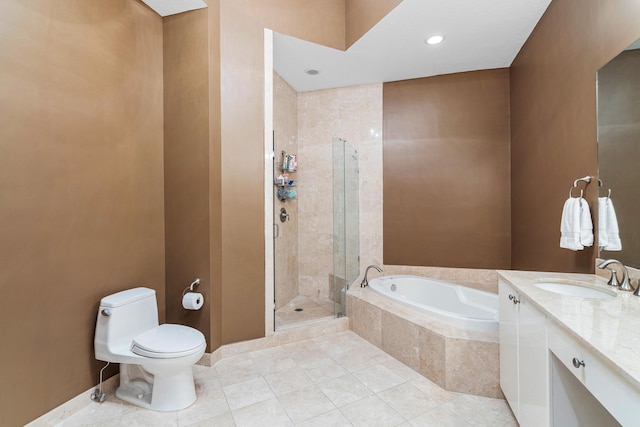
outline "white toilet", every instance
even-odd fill
[[[153,289],[140,287],[127,290],[102,298],[98,312],[94,344],[96,359],[107,362],[120,363],[120,385],[116,392],[118,398],[142,407],[159,411],[171,411],[183,409],[193,404],[197,400],[192,367],[204,354],[206,343],[204,335],[198,330],[183,325],[167,324],[159,325],[156,296]]]

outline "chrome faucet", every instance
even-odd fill
[[[620,286],[620,290],[630,291],[634,290],[630,283],[628,275],[628,271],[623,263],[617,260],[613,259],[609,259],[604,261],[597,266],[597,268],[611,270],[611,277],[608,282],[608,285],[613,286]],[[618,282],[617,274],[615,270],[611,268],[606,268],[610,264],[615,264],[619,266],[621,271],[623,275],[622,281]]]
[[[368,281],[367,276],[369,269],[373,268],[377,270],[378,272],[382,273],[383,271],[381,268],[375,265],[369,265],[365,271],[364,277],[360,285],[361,287],[365,287],[368,286]]]

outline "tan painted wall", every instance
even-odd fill
[[[164,29],[167,78],[163,85],[163,20],[140,2],[117,0],[102,3],[34,1],[8,1],[0,4],[2,125],[0,143],[7,154],[0,157],[0,218],[1,254],[9,268],[2,268],[0,284],[8,297],[0,301],[2,317],[20,326],[3,329],[1,341],[21,343],[2,353],[2,379],[12,386],[13,394],[0,397],[0,410],[7,424],[22,424],[96,383],[98,365],[93,359],[92,341],[97,303],[103,295],[141,284],[157,289],[161,322],[165,319],[165,272],[164,215],[167,221],[167,317],[208,331],[209,350],[225,343],[264,335],[264,251],[262,173],[263,27],[336,48],[344,48],[345,0],[315,1],[273,0],[257,4],[248,0],[209,0],[208,28],[205,34],[202,11],[167,19]],[[182,313],[176,296],[196,274],[201,277],[209,303],[201,313]],[[207,90],[202,67],[205,43],[209,59]],[[163,164],[167,164],[167,210],[163,202]],[[200,155],[205,154],[205,125],[208,129],[208,167]],[[204,211],[208,209],[208,239],[198,234],[207,227]],[[26,312],[15,301],[30,301],[32,308]],[[10,369],[17,358],[30,368]],[[166,157],[163,153],[163,129],[168,134]],[[186,150],[177,141],[182,137],[195,151]],[[185,217],[180,216],[181,203],[190,203]],[[199,91],[208,92],[208,111]],[[163,112],[163,100],[171,103]],[[171,117],[164,124],[163,113]]]
[[[209,242],[210,270],[210,295],[208,304],[210,308],[210,327],[211,335],[207,341],[211,348],[218,348],[222,342],[222,220],[222,178],[220,171],[222,166],[221,115],[221,93],[220,42],[220,0],[208,0],[209,21],[210,25],[209,36],[209,154],[209,204],[210,238]]]
[[[347,49],[358,40],[392,10],[401,3],[402,0],[345,0],[346,38],[345,36]]]
[[[509,74],[508,68],[425,78],[384,84],[383,109],[384,131],[384,215],[384,264],[500,269],[510,267]]]
[[[265,336],[264,305],[265,301],[264,284],[264,175],[263,171],[264,157],[263,125],[264,121],[264,27],[279,32],[336,48],[344,48],[344,0],[333,0],[320,2],[309,0],[274,0],[259,2],[247,0],[221,0],[220,15],[221,142],[220,174],[221,184],[221,284],[221,343],[228,343]]]
[[[206,337],[210,337],[211,285],[210,275],[209,176],[209,9],[202,9],[167,17],[163,20],[164,38],[164,125],[165,207],[166,271],[167,322],[191,325],[203,332]],[[196,290],[204,295],[206,304],[198,311],[185,310],[181,305],[182,292],[197,276],[202,282]],[[212,341],[208,339],[208,351],[212,350]]]
[[[264,76],[264,27],[337,48],[344,47],[344,0],[332,0],[321,4],[312,1],[274,0],[265,2],[210,0],[208,10],[165,19],[166,103],[167,163],[167,279],[168,313],[171,319],[192,325],[211,334],[207,337],[209,352],[223,344],[264,336],[264,214],[263,168]],[[170,301],[177,301],[183,289],[195,275],[202,276],[207,308],[199,313],[186,313]],[[208,90],[204,78],[205,60],[203,54],[204,44],[208,44]],[[204,202],[208,198],[208,225],[204,213]],[[208,106],[203,100],[208,92]],[[208,29],[203,21],[206,12]],[[182,209],[191,210],[182,216]],[[204,130],[208,123],[208,136]],[[208,153],[205,142],[208,137]]]
[[[143,284],[157,291],[160,315],[164,319],[164,280],[163,155],[162,19],[140,3],[128,0],[114,0],[106,2],[5,0],[0,3],[0,224],[0,323],[0,383],[0,424],[7,426],[22,425],[96,384],[101,363],[94,361],[93,338],[98,302],[104,295]]]
[[[631,1],[567,0],[554,0],[511,66],[512,222],[512,267],[518,269],[582,272],[593,271],[595,253],[592,248],[577,252],[559,248],[559,229],[562,207],[569,188],[575,179],[588,174],[595,175],[597,171],[595,78],[597,70],[633,41],[640,36],[640,3]],[[590,184],[585,195],[592,209],[597,196],[597,185]]]

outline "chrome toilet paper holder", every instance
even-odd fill
[[[195,288],[196,287],[200,284],[200,280],[201,279],[197,278],[186,288],[185,288],[182,294],[183,298],[185,296],[187,292],[193,292]]]

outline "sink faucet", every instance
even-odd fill
[[[377,270],[378,272],[382,273],[383,271],[381,268],[375,265],[369,265],[365,271],[364,277],[360,285],[361,287],[365,287],[368,286],[368,281],[367,276],[369,269],[373,268]]]
[[[607,284],[613,286],[620,286],[621,290],[630,291],[634,290],[629,281],[628,272],[624,264],[617,260],[613,259],[609,259],[604,261],[596,267],[602,269],[607,269],[611,271],[611,277]],[[623,275],[622,282],[618,283],[617,274],[615,270],[611,268],[605,268],[610,264],[615,264],[619,266],[621,271]]]

